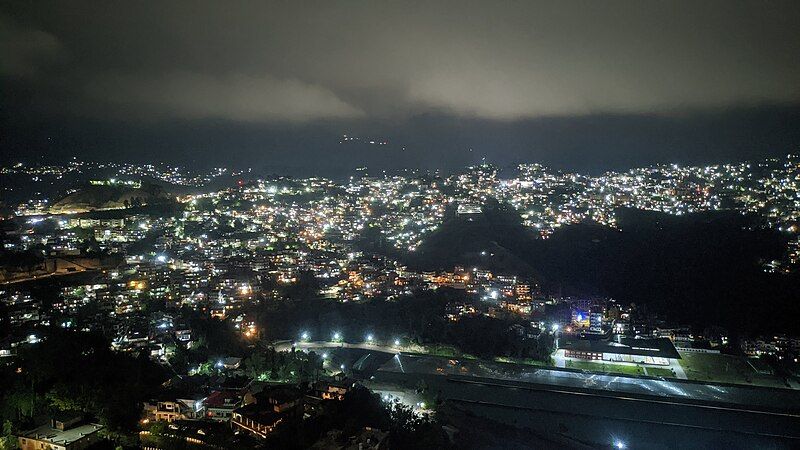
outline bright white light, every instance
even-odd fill
[[[308,340],[310,336],[308,332],[303,332],[301,335],[301,339],[305,341],[307,341]]]
[[[369,334],[366,336],[366,340],[370,342],[372,342],[374,338],[375,337],[371,334]]]
[[[616,440],[614,444],[614,446],[618,449],[622,449],[626,448],[626,447],[625,443],[619,440]]]
[[[339,332],[335,332],[333,335],[333,340],[340,340],[341,338],[341,334]]]
[[[396,346],[400,346],[400,341],[401,340],[397,339],[394,341],[394,345]]]
[[[328,353],[323,353],[322,356],[323,359],[327,359],[328,357]]]
[[[167,258],[165,255],[158,255],[156,258],[158,262],[162,263],[166,262]]]
[[[554,332],[559,330],[559,325],[555,323],[553,324],[552,325],[552,331]]]

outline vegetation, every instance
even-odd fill
[[[391,342],[399,337],[407,338],[410,342],[432,348],[433,352],[445,356],[464,354],[487,358],[499,356],[510,356],[518,358],[532,358],[543,361],[547,359],[552,351],[553,341],[548,335],[538,339],[525,339],[510,328],[516,321],[491,318],[482,316],[468,317],[452,322],[444,318],[447,303],[454,300],[465,301],[463,292],[449,289],[440,289],[434,292],[422,292],[394,301],[386,301],[378,298],[366,303],[343,303],[318,299],[313,301],[313,308],[309,301],[278,302],[264,303],[257,312],[259,326],[266,340],[296,339],[304,332],[308,332],[312,339],[330,340],[334,331],[339,332],[345,341],[362,342],[367,333],[373,334],[376,341]]]
[[[569,360],[566,363],[566,367],[568,368],[599,372],[614,373],[633,375],[645,375],[644,369],[638,365],[617,364],[601,362],[579,361]]]
[[[267,446],[271,448],[297,449],[310,447],[315,443],[329,435],[333,435],[333,445],[344,446],[354,437],[364,431],[366,427],[388,431],[385,446],[390,449],[445,449],[451,446],[440,424],[427,415],[419,416],[410,407],[397,403],[383,402],[379,395],[359,386],[347,393],[343,401],[324,401],[322,414],[301,422],[289,423],[268,439]]]
[[[451,216],[412,254],[398,255],[411,266],[421,269],[451,269],[455,265],[478,266],[502,273],[515,273],[536,278],[546,291],[568,295],[600,295],[628,303],[646,304],[651,311],[668,315],[671,319],[700,327],[716,324],[737,332],[800,332],[800,324],[793,318],[800,314],[800,306],[794,293],[800,291],[800,275],[766,274],[762,264],[781,257],[786,247],[786,237],[775,230],[762,228],[756,218],[728,211],[708,212],[677,216],[657,212],[623,209],[616,211],[619,230],[592,223],[573,224],[556,230],[548,239],[540,239],[524,227],[518,214],[511,208],[491,203],[484,207],[483,213],[466,218]],[[782,313],[775,315],[760,314],[764,303]],[[371,248],[379,250],[380,246],[372,242]]]
[[[18,365],[12,370],[3,370],[0,384],[9,388],[0,391],[1,419],[14,424],[19,428],[31,427],[34,416],[60,411],[71,411],[83,413],[106,426],[110,435],[121,439],[135,429],[142,407],[142,402],[155,392],[165,377],[160,367],[152,363],[146,354],[135,356],[111,352],[108,341],[96,334],[70,331],[52,328],[43,336],[44,340],[36,345],[20,349]]]

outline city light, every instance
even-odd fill
[[[800,332],[795,315],[800,282],[800,113],[799,80],[800,2],[740,2],[697,8],[692,3],[540,7],[533,2],[482,2],[450,8],[432,2],[407,8],[397,5],[226,5],[226,10],[191,4],[132,13],[125,7],[71,9],[70,1],[14,7],[0,15],[8,90],[0,163],[0,372],[4,388],[3,442],[35,448],[124,445],[259,449],[277,443],[286,448],[421,446],[429,442],[462,447],[537,441],[620,450],[650,446],[791,448],[800,441],[797,419]]]

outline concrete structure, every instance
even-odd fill
[[[68,420],[58,420],[54,419],[50,422],[18,436],[18,445],[23,450],[82,450],[96,443],[101,440],[99,431],[103,429],[102,425],[90,423],[81,425],[81,418],[72,418]]]
[[[610,339],[583,339],[571,336],[563,336],[558,339],[558,356],[567,359],[630,363],[650,365],[668,366],[681,357],[669,338],[638,338],[614,336]]]

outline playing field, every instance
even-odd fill
[[[625,374],[630,375],[645,375],[644,370],[638,366],[622,364],[616,364],[605,362],[577,361],[570,360],[565,361],[565,367],[569,368],[600,372]]]
[[[786,387],[776,376],[758,374],[743,358],[730,355],[680,352],[681,358],[679,362],[689,379],[693,380],[742,384],[750,384],[774,387]]]
[[[648,376],[660,377],[671,378],[675,378],[676,376],[671,369],[667,368],[655,367],[651,367],[647,366],[645,370],[646,370]]]
[[[740,358],[728,355],[681,352],[681,358],[680,363],[689,379],[704,381],[709,381],[733,383],[747,383],[755,374],[752,368],[744,361]]]

